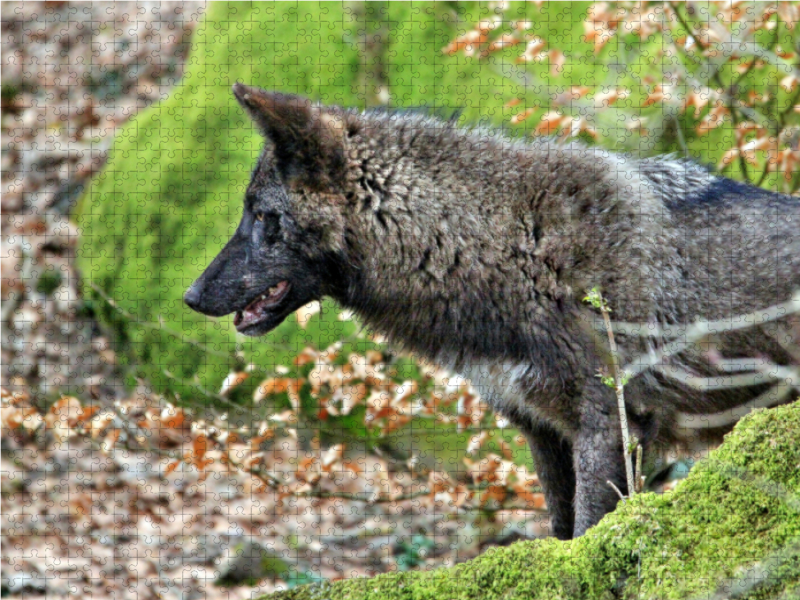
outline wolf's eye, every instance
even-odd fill
[[[253,239],[257,245],[267,244],[270,245],[275,243],[278,239],[281,227],[280,220],[280,215],[271,211],[256,211],[253,213],[257,223],[252,227]]]

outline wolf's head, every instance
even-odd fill
[[[346,164],[345,145],[349,115],[339,108],[314,106],[308,99],[236,84],[232,91],[266,138],[266,143],[253,173],[245,195],[243,216],[235,233],[221,252],[185,293],[184,300],[193,309],[209,316],[223,316],[235,312],[234,323],[238,331],[250,336],[263,335],[275,327],[297,308],[324,295],[333,295],[337,285],[342,285],[340,266],[344,243],[343,203]]]

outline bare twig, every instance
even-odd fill
[[[766,408],[777,404],[786,399],[794,386],[777,384],[761,394],[753,400],[725,411],[709,414],[678,413],[676,419],[676,427],[687,429],[704,429],[730,426],[757,408]]]
[[[668,340],[662,347],[639,356],[624,367],[626,376],[633,377],[653,367],[663,375],[695,389],[706,391],[760,385],[771,382],[776,383],[752,401],[732,409],[711,414],[678,413],[676,424],[680,428],[701,429],[728,426],[756,408],[768,407],[779,403],[785,399],[793,389],[800,389],[800,368],[777,365],[763,358],[741,359],[721,359],[713,363],[714,367],[726,373],[752,372],[711,377],[698,376],[679,365],[665,364],[667,358],[674,356],[696,345],[708,337],[762,325],[800,312],[800,290],[791,300],[762,310],[717,321],[699,321],[689,326],[682,324],[673,325],[668,324],[612,322],[611,326],[619,333],[642,337],[660,337]]]
[[[286,495],[294,498],[317,499],[337,499],[374,504],[392,503],[410,500],[431,495],[431,490],[426,487],[421,488],[417,490],[394,495],[381,495],[373,493],[352,493],[314,489],[302,491],[291,490],[289,483],[282,481],[276,477],[259,469],[247,468],[232,458],[230,452],[226,452],[226,460],[232,465],[244,473],[250,474],[260,480],[269,488],[278,491],[283,487],[286,491]],[[514,496],[517,492],[511,487],[506,487],[506,493],[510,496]],[[480,492],[480,488],[467,487],[471,493]]]
[[[632,495],[635,493],[635,487],[633,469],[631,460],[630,443],[630,437],[625,404],[623,387],[624,385],[622,372],[619,365],[618,352],[612,329],[609,313],[609,309],[604,305],[601,310],[608,334],[609,344],[611,351],[615,382],[615,390],[617,398],[621,429],[627,481],[629,494]]]
[[[122,315],[127,319],[142,327],[153,330],[166,332],[186,343],[198,348],[203,351],[219,357],[230,358],[234,356],[233,353],[227,353],[216,350],[212,348],[200,341],[189,337],[182,333],[167,326],[160,322],[158,323],[141,319],[131,313],[117,304],[115,300],[108,295],[103,289],[93,282],[90,282],[90,287],[111,307]]]
[[[643,448],[641,444],[637,444],[636,451],[636,473],[638,477],[636,484],[636,492],[639,493],[643,490],[646,477],[642,475],[643,461]]]
[[[699,336],[698,340],[708,335],[730,332],[749,328],[779,319],[794,313],[800,313],[800,290],[797,290],[790,300],[765,309],[714,321],[698,321],[690,325],[682,324],[636,323],[612,321],[615,333],[643,337],[655,337],[668,339],[680,337]]]
[[[621,491],[611,480],[607,480],[606,482],[618,495],[621,500],[625,501],[626,497]]]
[[[699,321],[691,325],[680,324],[672,325],[666,324],[662,325],[637,323],[611,323],[618,333],[643,337],[660,337],[669,340],[661,348],[638,356],[624,368],[629,377],[633,377],[650,368],[661,364],[665,358],[682,352],[710,336],[750,328],[783,318],[791,314],[800,313],[800,291],[797,291],[791,300],[765,309],[716,321]]]
[[[367,493],[361,494],[338,492],[329,492],[321,490],[316,490],[305,492],[295,493],[292,497],[299,498],[328,499],[339,499],[374,504],[400,502],[430,495],[430,490],[426,489],[422,489],[417,491],[393,496],[376,495]]]
[[[619,366],[618,351],[613,332],[612,324],[610,318],[610,310],[599,292],[596,288],[590,291],[586,299],[601,311],[608,336],[611,355],[614,379],[614,386],[617,399],[623,446],[623,451],[629,496],[635,494],[635,487],[634,474],[631,453],[630,435],[627,418],[623,389],[626,378]]]
[[[705,391],[762,385],[772,382],[778,382],[791,387],[796,385],[800,387],[800,372],[796,369],[776,365],[764,360],[762,365],[757,366],[750,361],[752,369],[757,372],[738,375],[726,376],[704,377],[695,375],[683,367],[676,365],[657,365],[653,368],[663,375],[698,390]]]

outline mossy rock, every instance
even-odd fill
[[[307,345],[323,347],[356,331],[356,324],[338,320],[338,311],[331,304],[303,330],[291,319],[260,341],[237,335],[230,319],[210,320],[189,310],[182,302],[182,293],[219,251],[238,225],[245,188],[262,142],[229,90],[237,80],[266,88],[303,94],[321,102],[364,108],[377,101],[372,84],[384,76],[392,106],[430,107],[446,114],[463,107],[465,120],[503,122],[515,111],[502,107],[509,98],[522,93],[521,87],[497,75],[495,63],[479,63],[461,56],[445,56],[441,50],[455,35],[477,19],[485,7],[471,4],[328,2],[212,3],[193,40],[185,77],[167,99],[138,114],[118,132],[107,166],[93,181],[75,212],[82,232],[78,260],[87,292],[103,321],[114,328],[118,353],[158,390],[179,392],[184,399],[204,396],[202,390],[215,390],[237,362],[254,363],[266,370],[289,363]],[[553,36],[580,35],[581,19],[588,4],[554,6],[543,30]],[[133,318],[109,306],[90,286],[98,286]],[[383,42],[373,46],[365,42],[378,34]],[[534,10],[520,2],[520,11]]]
[[[124,354],[159,391],[179,391],[186,397],[197,396],[200,387],[216,390],[236,361],[235,352],[242,349],[247,359],[267,368],[286,363],[309,342],[330,341],[347,334],[350,324],[338,322],[334,315],[315,320],[306,331],[291,322],[277,329],[265,344],[237,337],[229,319],[213,321],[194,313],[182,304],[182,294],[225,243],[239,221],[244,190],[262,142],[229,91],[235,81],[245,81],[271,88],[298,91],[348,104],[358,99],[351,87],[352,74],[358,70],[358,52],[343,39],[341,25],[346,16],[340,4],[212,3],[193,41],[185,77],[166,100],[135,116],[117,135],[108,165],[95,179],[80,204],[77,218],[83,234],[78,259],[86,285],[97,284],[137,321],[164,322],[165,331],[132,323],[98,299],[104,320],[114,326]],[[301,41],[310,36],[318,40],[313,47]],[[197,386],[182,384],[195,378]]]
[[[659,599],[724,598],[779,599],[800,598],[800,401],[780,408],[756,411],[741,421],[719,449],[695,468],[673,492],[641,494],[617,508],[583,537],[567,542],[549,539],[518,543],[508,547],[491,549],[478,558],[453,567],[424,572],[408,572],[301,587],[268,596],[274,600],[457,600]]]

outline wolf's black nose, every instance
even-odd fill
[[[185,303],[192,309],[197,311],[200,304],[201,294],[199,288],[196,284],[192,284],[185,293],[183,298]]]

